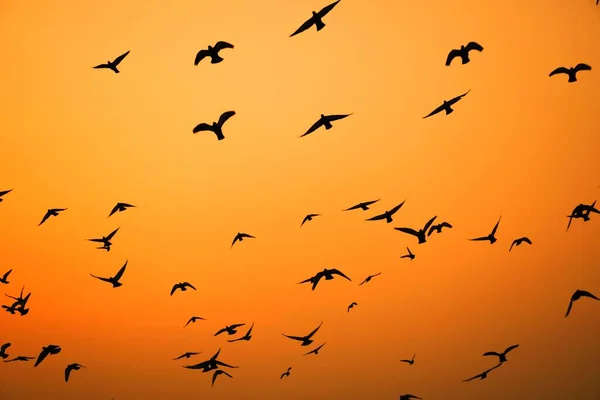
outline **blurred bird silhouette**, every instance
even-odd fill
[[[358,306],[358,303],[354,302],[352,302],[347,308],[347,312],[351,311],[349,310],[356,306]]]
[[[239,324],[233,324],[225,327],[221,329],[214,334],[214,336],[217,336],[221,334],[226,332],[229,335],[233,335],[238,332],[236,328],[246,325],[243,323]]]
[[[465,380],[462,381],[464,382],[468,382],[475,379],[480,378],[481,380],[486,379],[489,373],[495,369],[501,366],[504,363],[499,363],[499,364],[477,375]]]
[[[568,75],[568,83],[572,83],[577,81],[577,73],[580,71],[590,71],[592,68],[588,65],[584,63],[578,63],[575,67],[567,68],[563,67],[559,67],[552,71],[549,75],[549,78],[557,74],[564,74]]]
[[[73,363],[68,365],[65,370],[65,382],[68,382],[70,377],[71,372],[80,370],[82,368],[86,368],[86,367],[82,365],[77,363]]]
[[[427,236],[431,236],[432,233],[441,233],[443,228],[447,228],[449,229],[453,228],[453,226],[447,222],[442,222],[442,223],[434,225],[431,226],[427,235]]]
[[[393,222],[393,216],[404,204],[406,200],[391,209],[386,211],[383,213],[370,218],[365,221],[372,221],[383,220],[385,219],[387,223],[389,223]]]
[[[109,217],[116,213],[117,212],[122,212],[126,210],[127,208],[136,207],[136,206],[126,203],[124,203],[118,202],[113,208],[110,213],[108,217]]]
[[[298,341],[302,341],[301,346],[307,346],[314,342],[310,339],[313,337],[320,328],[322,326],[323,322],[321,322],[320,325],[307,335],[305,336],[292,336],[284,334],[281,334],[284,336],[290,339]]]
[[[376,274],[367,276],[359,285],[360,286],[371,281],[374,277],[381,275],[381,272],[377,273]]]
[[[325,269],[319,272],[312,277],[302,281],[297,284],[312,283],[312,290],[315,290],[319,282],[323,277],[326,280],[332,280],[334,277],[334,275],[338,275],[350,281],[352,280],[343,273],[337,269]]]
[[[14,358],[13,359],[4,361],[6,363],[11,362],[15,362],[19,361],[26,362],[35,359],[35,357],[19,356],[18,356]]]
[[[325,341],[324,343],[319,346],[316,348],[304,354],[305,356],[308,355],[313,354],[318,355],[319,351],[326,343]]]
[[[0,191],[0,202],[4,201],[3,196],[11,192],[14,189],[12,189],[8,190]]]
[[[441,112],[441,111],[445,111],[447,116],[448,115],[454,112],[454,109],[451,107],[455,104],[468,94],[470,90],[469,91],[451,99],[451,100],[446,101],[445,99],[444,101],[441,106],[440,106],[435,109],[430,113],[424,117],[422,118],[428,118]]]
[[[113,238],[120,228],[117,228],[108,235],[103,237],[99,239],[96,238],[92,239],[87,239],[88,241],[102,243],[103,245],[102,247],[98,247],[98,249],[104,249],[108,251],[106,252],[110,251],[110,248],[112,244],[111,239]]]
[[[520,237],[522,238],[515,239],[512,243],[509,249],[510,252],[514,246],[519,246],[523,243],[527,243],[527,244],[531,245],[532,243],[530,239],[526,237]]]
[[[66,208],[60,209],[57,208],[53,209],[48,209],[38,226],[42,225],[49,217],[54,216],[54,217],[58,216],[60,212],[67,210]]]
[[[201,369],[203,373],[209,372],[209,371],[218,369],[219,367],[238,368],[237,366],[233,366],[218,360],[218,357],[220,353],[221,349],[219,349],[216,354],[211,357],[210,359],[194,365],[183,366],[183,368],[190,369]]]
[[[240,233],[238,232],[234,238],[232,242],[231,247],[238,241],[241,242],[245,239],[243,238],[255,238],[255,237],[249,234],[245,233]]]
[[[482,355],[485,356],[497,356],[499,359],[499,363],[503,363],[507,361],[506,355],[511,351],[519,347],[519,344],[518,344],[507,347],[502,353],[492,352],[487,352]]]
[[[251,341],[249,340],[253,337],[252,336],[251,334],[253,329],[254,324],[253,322],[251,326],[244,336],[235,339],[229,340],[227,341],[230,342],[235,342],[244,340],[245,341]]]
[[[450,51],[447,57],[445,65],[450,66],[454,58],[460,57],[463,65],[470,62],[469,53],[474,50],[481,52],[483,51],[483,47],[479,44],[475,42],[470,42],[466,45],[461,45],[460,49],[454,49]]]
[[[422,398],[415,396],[411,394],[403,394],[405,395],[400,395],[399,400],[408,400],[415,399],[422,400]]]
[[[589,205],[581,204],[577,205],[573,210],[570,215],[566,216],[569,218],[567,229],[568,232],[573,219],[582,219],[585,223],[591,219],[590,216],[591,213],[600,213],[600,210],[595,208],[596,201],[595,201]]]
[[[577,301],[583,297],[592,298],[590,299],[600,300],[600,298],[597,297],[591,293],[587,291],[579,289],[575,291],[571,297],[567,311],[565,317],[568,317],[570,313],[573,306],[573,303]]]
[[[11,268],[10,270],[5,273],[1,278],[0,276],[0,283],[5,284],[9,284],[8,277],[11,274],[12,270]]]
[[[379,201],[379,199],[376,200],[363,202],[362,202],[341,211],[348,211],[360,209],[364,211],[366,211],[370,209],[369,206]]]
[[[215,381],[218,376],[223,374],[224,375],[229,376],[227,377],[233,378],[230,374],[224,371],[219,369],[220,370],[216,370],[213,374],[211,386],[214,386]]]
[[[501,219],[501,216],[491,232],[488,236],[469,239],[467,240],[474,241],[488,241],[491,243],[489,244],[494,244],[497,240],[495,236],[497,230]]]
[[[60,346],[51,344],[50,345],[42,347],[42,349],[33,367],[37,367],[47,356],[51,355],[55,355],[59,354],[62,350]]]
[[[188,289],[187,290],[188,287],[194,290],[196,290],[196,288],[194,286],[187,282],[182,282],[175,284],[172,288],[170,293],[171,297],[175,292],[175,291],[179,289],[180,290],[183,292],[187,291]]]
[[[120,73],[120,72],[117,67],[130,52],[131,51],[127,51],[127,52],[119,56],[113,61],[109,61],[108,60],[106,64],[100,64],[96,66],[92,68],[99,69],[109,69],[116,73]]]
[[[219,54],[220,51],[224,49],[233,49],[234,45],[224,41],[219,41],[213,46],[209,45],[207,49],[203,49],[198,52],[196,56],[194,61],[194,65],[197,66],[204,58],[209,57],[211,58],[211,64],[216,64],[222,62],[223,58]]]
[[[198,320],[204,320],[206,319],[201,317],[195,316],[194,316],[190,318],[185,325],[184,328],[188,326],[190,323],[194,323]]]
[[[400,362],[404,362],[410,364],[408,365],[412,365],[414,364],[414,360],[416,355],[416,352],[412,357],[411,359],[406,359],[400,360]]]
[[[306,222],[311,221],[312,221],[313,218],[317,216],[321,216],[321,214],[309,214],[305,216],[301,224],[301,228]]]
[[[418,231],[411,228],[401,227],[397,227],[393,229],[415,236],[418,240],[418,244],[426,243],[426,234],[433,223],[438,216],[434,216],[425,224],[423,228],[418,230]]]
[[[300,136],[301,137],[307,136],[319,128],[323,126],[326,130],[330,130],[333,126],[331,122],[345,118],[353,114],[331,115],[327,115],[321,114],[319,120],[312,125],[305,133]]]
[[[312,17],[305,22],[293,33],[289,36],[292,37],[303,32],[315,25],[317,31],[322,30],[326,26],[322,19],[341,1],[339,0],[334,2],[323,8],[318,12],[312,11]]]
[[[187,352],[173,359],[174,360],[179,360],[184,358],[188,359],[195,355],[201,354],[201,352]]]
[[[222,114],[217,122],[213,122],[212,124],[205,123],[201,123],[195,126],[193,130],[193,134],[204,131],[208,131],[213,132],[216,136],[219,141],[225,139],[222,128],[226,121],[228,121],[232,116],[236,115],[236,111],[228,111],[223,113]]]
[[[411,262],[415,257],[415,256],[407,246],[407,248],[406,248],[409,254],[403,255],[399,258],[409,258]]]
[[[5,359],[10,355],[5,351],[11,346],[11,343],[6,343],[1,346],[0,347],[0,358]]]
[[[288,377],[290,376],[290,372],[292,368],[293,367],[288,367],[287,371],[281,374],[280,379],[283,379],[284,377]]]
[[[120,280],[124,273],[126,269],[128,262],[127,260],[125,263],[117,273],[115,276],[107,278],[96,276],[92,274],[89,274],[93,277],[102,281],[113,284],[112,285],[114,289],[115,288],[122,286],[122,283],[120,283]]]

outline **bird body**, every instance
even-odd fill
[[[319,351],[326,343],[325,341],[324,343],[319,346],[316,348],[304,354],[305,356],[311,354],[313,354],[318,355]]]
[[[288,367],[287,371],[281,374],[280,379],[283,379],[285,377],[289,377],[290,375],[290,371],[292,368],[293,367]]]
[[[188,326],[190,323],[194,323],[198,320],[204,320],[206,319],[201,317],[195,316],[194,316],[190,318],[185,325],[184,328]]]
[[[351,311],[349,310],[356,306],[359,304],[355,302],[352,302],[347,308],[347,312]]]

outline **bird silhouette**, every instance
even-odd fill
[[[573,210],[569,216],[568,214],[569,221],[566,229],[568,232],[573,219],[583,219],[584,223],[590,220],[590,213],[600,213],[600,210],[595,208],[596,201],[595,201],[589,205],[581,204],[577,205]]]
[[[399,400],[408,400],[415,399],[422,400],[422,398],[415,396],[411,394],[402,394],[404,395],[400,395]]]
[[[55,208],[53,209],[48,209],[38,226],[42,225],[49,217],[54,216],[58,216],[60,212],[67,210],[66,208],[61,209]]]
[[[238,232],[234,238],[232,242],[231,247],[238,241],[241,242],[245,239],[243,238],[255,238],[255,237],[251,235],[246,233],[242,233]]]
[[[503,363],[499,363],[499,364],[481,373],[463,381],[464,382],[468,382],[475,379],[480,378],[481,380],[486,379],[488,374],[493,370],[501,366],[502,364]]]
[[[381,220],[385,219],[387,223],[389,223],[393,222],[393,216],[404,204],[406,200],[391,209],[386,211],[383,213],[370,218],[365,221],[374,221]]]
[[[17,312],[22,316],[27,315],[30,310],[25,307],[32,293],[27,294],[24,298],[23,295],[24,287],[23,287],[19,296],[20,297],[14,297],[6,294],[6,296],[15,300],[15,302],[9,307],[3,306],[6,310],[12,314],[16,314],[14,313]]]
[[[103,245],[102,247],[98,247],[98,249],[104,249],[108,251],[106,252],[110,251],[110,248],[112,244],[111,239],[113,238],[120,228],[117,228],[108,235],[103,237],[99,239],[98,238],[88,239],[86,240],[93,242],[102,243]]]
[[[243,323],[239,324],[233,324],[225,327],[221,329],[214,334],[214,336],[217,336],[221,334],[226,332],[229,335],[233,335],[238,332],[236,328],[246,325]]]
[[[369,206],[379,201],[379,199],[376,200],[363,202],[362,202],[345,209],[341,211],[348,211],[360,209],[364,211],[366,211],[370,209]]]
[[[218,360],[218,357],[220,353],[221,349],[219,349],[210,359],[194,365],[189,365],[183,366],[183,368],[190,369],[201,369],[203,373],[209,372],[209,371],[218,369],[219,366],[231,368],[238,368],[237,366],[233,366]]]
[[[347,308],[347,312],[351,311],[349,310],[356,306],[358,306],[358,303],[354,302],[352,302]]]
[[[513,246],[519,246],[523,243],[527,243],[531,245],[532,243],[530,239],[526,237],[520,237],[522,238],[518,238],[513,241],[509,249],[510,252],[512,250]]]
[[[11,346],[11,343],[6,343],[1,346],[0,347],[0,358],[5,359],[10,355],[7,352],[6,354],[6,349]]]
[[[511,351],[519,347],[519,344],[518,344],[507,347],[502,353],[492,352],[487,352],[482,355],[485,356],[497,356],[499,359],[499,363],[503,363],[507,361],[506,355]]]
[[[130,52],[131,51],[127,51],[127,52],[119,56],[113,61],[109,61],[108,60],[106,64],[100,64],[96,66],[92,68],[99,69],[109,69],[116,73],[120,73],[120,72],[117,67]]]
[[[494,244],[497,240],[495,236],[497,230],[501,219],[501,216],[491,232],[488,236],[469,239],[467,240],[474,241],[488,241],[491,243],[489,244]]]
[[[108,217],[109,217],[116,213],[117,212],[122,212],[129,208],[133,207],[137,207],[136,206],[131,204],[118,202],[113,208],[110,213]]]
[[[8,190],[0,191],[0,202],[4,201],[4,199],[2,197],[7,194],[9,193],[14,189],[12,189]]]
[[[441,111],[445,111],[447,116],[448,115],[454,112],[454,110],[452,106],[459,101],[464,97],[471,91],[469,89],[469,91],[451,99],[451,100],[446,101],[446,99],[442,104],[442,105],[438,107],[430,113],[424,117],[422,118],[428,118],[441,112]]]
[[[317,216],[321,216],[321,214],[309,214],[305,216],[301,224],[301,228],[306,222],[311,221],[312,221],[313,218]]]
[[[412,357],[411,359],[403,359],[399,361],[402,362],[410,364],[408,365],[413,365],[414,363],[415,358],[416,354],[416,352]]]
[[[399,258],[409,258],[411,262],[415,257],[415,256],[407,246],[407,248],[406,248],[409,254],[403,255]]]
[[[201,354],[201,352],[187,352],[173,359],[174,360],[179,360],[184,358],[188,359],[195,355]]]
[[[447,228],[449,229],[453,228],[453,226],[447,222],[442,222],[442,223],[434,225],[431,226],[427,235],[427,236],[431,236],[432,233],[441,233],[443,228]]]
[[[234,45],[224,41],[219,41],[213,46],[209,45],[207,49],[203,49],[199,51],[195,57],[194,64],[196,67],[204,58],[209,57],[211,58],[211,64],[216,64],[222,62],[223,58],[219,54],[220,51],[224,49],[233,49]]]
[[[571,68],[559,67],[552,71],[549,75],[549,78],[557,74],[567,74],[569,79],[568,80],[569,84],[577,81],[577,73],[580,71],[589,71],[593,68],[585,63],[580,63]]]
[[[318,355],[319,351],[326,343],[325,341],[324,343],[319,346],[316,348],[304,354],[305,356],[311,354],[313,354]]]
[[[229,342],[233,342],[245,340],[243,341],[251,341],[249,340],[253,337],[252,336],[251,334],[253,329],[254,324],[253,322],[251,326],[244,336],[235,339],[229,340],[227,341]]]
[[[86,367],[80,364],[76,363],[72,363],[67,366],[65,370],[65,382],[68,382],[69,380],[70,375],[72,371],[77,371],[81,369],[82,368],[86,368]]]
[[[323,8],[318,12],[312,11],[312,16],[299,27],[295,32],[289,36],[292,37],[307,30],[315,25],[317,31],[322,30],[326,26],[322,19],[341,1],[338,0],[330,4]]]
[[[213,386],[215,382],[217,377],[222,374],[227,376],[231,378],[233,378],[230,374],[222,370],[218,369],[213,373],[211,386]]]
[[[42,347],[42,349],[33,367],[37,367],[47,356],[52,355],[56,355],[60,353],[62,349],[60,346],[51,344],[50,345]]]
[[[200,123],[194,127],[193,132],[195,134],[202,131],[208,131],[213,132],[216,136],[219,141],[225,139],[222,129],[225,122],[229,120],[232,116],[236,115],[236,111],[226,111],[220,116],[219,120],[211,124],[205,123]]]
[[[426,234],[433,223],[438,216],[434,216],[426,223],[422,229],[416,230],[411,228],[401,227],[395,227],[394,229],[399,231],[405,233],[415,236],[418,240],[418,244],[426,243]]]
[[[14,362],[21,361],[26,362],[35,359],[35,357],[22,356],[18,356],[14,358],[13,359],[4,361],[5,363],[10,362]]]
[[[198,320],[204,320],[206,319],[201,317],[195,316],[194,316],[190,318],[185,325],[184,328],[188,326],[190,323],[194,323]]]
[[[319,119],[303,134],[300,137],[306,136],[323,126],[327,130],[329,130],[334,126],[330,123],[337,120],[343,119],[351,115],[352,114],[331,115],[327,115],[321,114]]]
[[[447,57],[445,65],[450,66],[454,58],[460,57],[463,65],[470,62],[469,53],[474,50],[479,52],[483,51],[483,47],[479,44],[475,42],[470,42],[466,45],[461,45],[460,49],[454,49],[450,51]]]
[[[13,270],[11,269],[5,273],[1,278],[0,276],[0,283],[5,284],[9,284],[8,277],[10,275]]]
[[[337,269],[325,269],[319,272],[312,277],[298,283],[298,284],[311,283],[313,292],[315,290],[319,282],[323,277],[326,280],[332,280],[334,277],[334,275],[338,275],[350,281],[352,280],[342,272]]]
[[[312,342],[313,344],[312,336],[319,330],[323,323],[321,321],[320,325],[311,332],[305,336],[292,336],[284,334],[281,334],[284,336],[290,339],[294,340],[301,341],[301,346],[309,346]]]
[[[115,288],[122,286],[122,284],[120,280],[124,273],[126,269],[128,262],[127,260],[125,263],[117,273],[115,276],[107,278],[96,276],[92,274],[89,274],[93,277],[102,281],[113,284],[112,285],[114,289]]]
[[[170,293],[171,297],[175,292],[178,288],[179,289],[183,292],[187,291],[187,289],[188,287],[194,290],[196,290],[196,288],[194,286],[187,282],[182,282],[175,284],[172,288]]]
[[[290,376],[290,372],[292,368],[293,367],[287,367],[289,368],[285,372],[281,374],[280,379],[283,379],[284,377],[288,377]]]
[[[359,285],[360,286],[371,281],[371,279],[382,274],[381,273],[380,271],[379,273],[372,275],[367,276]]]
[[[574,302],[577,301],[583,297],[592,298],[590,299],[600,300],[600,298],[597,297],[591,293],[587,291],[579,289],[575,291],[571,297],[567,311],[565,317],[568,317],[571,311]]]

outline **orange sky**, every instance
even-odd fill
[[[58,343],[63,350],[34,369],[32,363],[0,364],[0,400],[75,399],[395,399],[410,392],[425,399],[599,399],[600,304],[581,299],[567,320],[563,314],[575,288],[600,293],[600,216],[584,224],[578,219],[566,234],[566,216],[575,205],[600,199],[598,115],[600,10],[592,0],[429,1],[425,2],[344,0],[325,18],[326,28],[289,38],[290,33],[329,1],[224,0],[184,1],[5,1],[0,2],[0,35],[4,38],[0,106],[0,190],[13,189],[0,204],[0,272],[15,269],[2,291],[16,296],[22,286],[32,292],[29,315],[22,317],[0,312],[0,343],[11,342],[10,355],[37,356],[42,346]],[[221,346],[221,360],[240,366],[210,388],[210,374],[184,369],[173,358],[187,351],[201,351],[196,363],[210,357]],[[422,245],[393,226],[418,227],[433,215],[455,226]],[[496,364],[480,354],[517,344],[507,363],[483,381],[460,382]],[[485,47],[466,65],[443,66],[448,51],[474,39]],[[252,341],[232,344],[214,333],[227,324],[255,322]],[[306,334],[323,321],[314,343],[328,342],[318,356],[302,356],[306,350],[280,334]],[[238,113],[226,123],[223,142],[209,133],[191,134],[196,123],[213,121],[227,109]],[[236,46],[221,52],[223,63],[192,65],[196,52],[222,39]],[[321,282],[316,291],[296,283],[325,268],[338,267],[353,279]],[[321,114],[355,113],[329,130],[298,139]],[[571,85],[565,76],[547,77],[554,68],[581,62],[593,66]],[[441,103],[470,89],[453,114],[422,118]],[[98,250],[84,239],[105,235],[120,226],[110,253]],[[391,224],[363,220],[408,199]],[[89,277],[114,275],[127,259],[129,264],[118,289]],[[469,242],[465,239],[487,234],[502,214],[496,245]],[[131,50],[116,73],[90,68]],[[173,283],[189,280],[198,290],[168,296]],[[379,198],[371,211],[341,212],[344,207]],[[64,367],[74,361],[88,366],[63,382]],[[117,201],[132,203],[138,207],[106,218]],[[64,213],[37,227],[47,208],[66,208]],[[534,243],[508,251],[512,239],[528,235]],[[238,230],[257,237],[229,248]],[[324,214],[299,229],[303,217],[309,213]],[[413,262],[400,258],[408,245],[417,256]],[[192,314],[208,318],[182,329]],[[417,353],[413,367],[398,362]],[[366,275],[383,273],[359,288]],[[288,366],[293,366],[290,378],[278,379]],[[353,301],[360,304],[349,313],[345,309]]]

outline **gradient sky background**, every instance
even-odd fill
[[[0,342],[12,342],[11,355],[37,356],[42,346],[59,343],[63,350],[34,369],[32,363],[0,363],[0,400],[57,399],[395,399],[409,392],[425,399],[599,399],[600,304],[583,299],[567,320],[563,318],[570,296],[578,288],[600,293],[600,217],[575,222],[566,234],[566,216],[579,202],[588,204],[600,197],[598,116],[600,11],[593,0],[425,1],[421,2],[344,0],[325,18],[326,29],[288,36],[328,0],[261,1],[16,1],[0,2],[0,35],[4,38],[0,106],[0,190],[15,188],[0,205],[1,272],[14,269],[4,293],[17,295],[23,284],[32,294],[26,318],[0,312]],[[208,358],[221,346],[221,360],[241,367],[210,387],[211,374],[180,368],[185,362],[170,360],[187,351],[202,351],[192,363]],[[422,246],[394,226],[419,227],[434,214],[455,226]],[[482,352],[502,350],[515,342],[522,346],[510,354],[509,362],[484,381],[460,382],[496,364]],[[448,52],[474,39],[486,48],[467,65],[443,66]],[[223,51],[224,63],[192,65],[197,51],[219,40],[231,41],[236,49]],[[231,344],[213,334],[224,325],[255,322],[253,340]],[[194,125],[215,120],[227,109],[238,112],[225,126],[226,140],[219,141],[210,133],[192,135]],[[314,344],[328,343],[317,357],[303,357],[305,349],[280,334],[306,334],[324,320]],[[338,267],[354,280],[324,282],[314,291],[298,282],[325,268]],[[321,130],[299,140],[320,114],[355,113],[329,131]],[[578,83],[568,85],[566,76],[547,77],[555,67],[589,63],[594,70],[580,73]],[[441,103],[471,89],[452,115],[421,118]],[[128,260],[122,288],[114,289],[89,275],[111,276]],[[408,199],[391,224],[363,220]],[[120,226],[109,254],[84,239],[106,234]],[[467,242],[468,238],[487,234],[502,214],[496,245]],[[118,73],[90,68],[130,50]],[[381,197],[370,212],[340,212],[344,207]],[[169,296],[172,284],[187,280],[199,289]],[[64,367],[74,361],[88,366],[64,383]],[[67,211],[37,227],[47,208],[68,207]],[[133,203],[139,207],[106,218],[117,201]],[[513,238],[529,236],[535,244],[507,251]],[[228,248],[238,230],[258,237]],[[400,258],[408,245],[417,256],[413,262]],[[324,214],[299,229],[306,213]],[[208,319],[182,329],[192,314]],[[412,368],[398,361],[418,354]],[[383,274],[358,288],[367,274]],[[290,378],[278,379],[288,366],[293,366]],[[354,300],[360,305],[347,314],[346,307]]]

